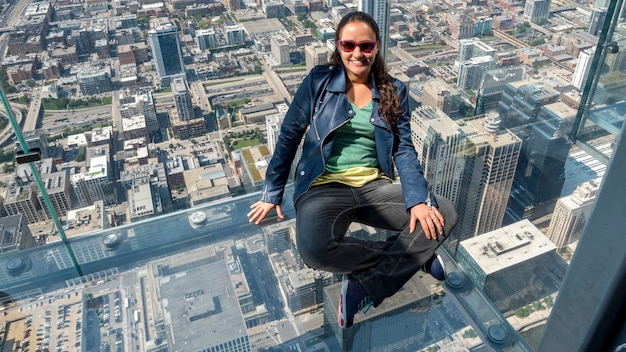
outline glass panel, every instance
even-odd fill
[[[326,346],[334,351],[342,346],[347,350],[359,351],[393,345],[405,350],[420,350],[434,344],[455,348],[503,348],[508,351],[529,351],[527,347],[507,322],[474,286],[462,269],[450,262],[451,277],[443,287],[424,274],[417,275],[397,296],[367,314],[350,330],[337,329],[335,308],[340,285],[335,278],[322,273],[323,281],[304,279],[309,273],[293,249],[290,220],[271,221],[260,227],[248,224],[246,215],[250,204],[258,199],[258,193],[84,235],[69,241],[79,266],[74,266],[68,252],[60,242],[6,254],[0,257],[0,277],[5,325],[5,346],[12,350],[19,344],[66,350],[91,350],[124,346],[124,351],[143,351],[153,349],[198,350],[223,345],[240,346],[244,351],[299,344],[301,349],[311,345]],[[322,297],[326,309],[311,303],[315,295]],[[293,207],[288,204],[283,208],[288,219],[293,217]],[[303,284],[299,287],[292,286],[297,278]]]
[[[624,98],[626,77],[624,73],[626,69],[624,58],[626,54],[626,28],[623,21],[624,17],[623,6],[624,2],[620,0],[613,0],[605,7],[598,5],[593,8],[591,14],[591,24],[597,26],[598,42],[597,48],[587,50],[579,56],[577,72],[590,72],[586,82],[577,121],[574,127],[574,139],[580,147],[591,153],[606,164],[611,154],[601,150],[603,146],[614,142],[616,136],[621,130],[626,112]]]

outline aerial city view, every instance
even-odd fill
[[[532,351],[538,343],[601,183],[613,143],[623,121],[626,82],[624,50],[602,54],[603,76],[593,84],[591,123],[581,128],[598,154],[589,153],[568,140],[589,87],[600,34],[608,14],[619,19],[613,37],[620,46],[625,15],[607,0],[560,0],[391,0],[258,0],[66,0],[44,1],[14,0],[0,4],[0,79],[3,101],[0,118],[0,352],[9,351],[210,351]],[[284,118],[301,83],[314,66],[327,63],[335,47],[335,29],[343,16],[356,10],[370,13],[381,29],[380,51],[389,73],[408,87],[412,142],[432,191],[451,200],[459,213],[456,228],[441,249],[449,276],[444,282],[419,271],[399,292],[365,314],[358,314],[351,329],[341,329],[336,322],[342,276],[309,268],[298,254],[292,188],[288,184],[282,207],[285,220],[273,213],[258,226],[248,223],[249,207],[259,199]],[[383,241],[394,233],[353,222],[346,235],[373,241]]]

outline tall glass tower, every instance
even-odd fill
[[[176,25],[171,22],[166,24],[160,24],[152,28],[148,33],[150,44],[152,48],[153,56],[155,63],[158,77],[161,81],[161,85],[168,86],[173,78],[185,76],[185,67],[180,46],[180,40],[178,34],[178,29]]]
[[[389,33],[390,2],[389,0],[358,0],[358,10],[367,13],[372,16],[379,26],[381,40],[379,53],[385,60],[388,47]]]

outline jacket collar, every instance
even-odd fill
[[[328,69],[333,71],[331,79],[328,84],[327,90],[331,92],[340,93],[346,93],[346,84],[347,78],[343,65],[331,65]],[[372,83],[372,99],[380,102],[380,94],[377,89],[377,85],[373,74],[371,73],[370,75]]]

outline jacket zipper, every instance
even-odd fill
[[[344,125],[349,122],[350,118],[346,120],[334,128],[330,130],[323,140],[321,141],[320,146],[320,153],[324,167],[325,170],[325,160],[323,152],[324,141],[326,137]],[[304,192],[302,192],[294,202],[294,205],[299,200],[301,196],[305,194],[310,188],[311,183],[309,183],[309,184]],[[315,121],[314,120],[314,125],[316,133],[318,140],[320,139],[318,134],[317,136],[317,130]],[[314,179],[320,176],[322,174],[317,174]],[[322,173],[323,175],[323,170]]]

